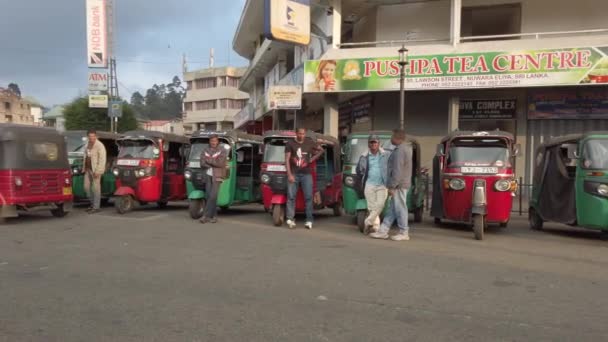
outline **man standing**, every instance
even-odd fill
[[[312,139],[306,137],[307,130],[303,127],[296,130],[296,136],[295,140],[288,142],[285,149],[285,156],[288,179],[288,184],[287,219],[286,223],[290,229],[296,228],[295,217],[295,203],[299,185],[302,189],[305,200],[305,205],[306,219],[305,228],[312,229],[313,219],[313,181],[311,171],[311,164],[315,162],[323,153],[323,149],[318,146]]]
[[[215,223],[217,222],[217,199],[220,186],[226,175],[226,162],[227,158],[225,149],[219,145],[219,138],[216,134],[209,137],[209,147],[203,149],[200,159],[201,168],[205,170],[205,183],[206,205],[204,216],[199,221],[204,224],[208,222]]]
[[[85,174],[84,187],[91,204],[87,211],[91,214],[98,213],[100,210],[101,194],[101,176],[105,173],[107,156],[105,146],[97,138],[96,131],[91,129],[87,133],[88,141],[85,156],[84,166]]]
[[[390,236],[390,239],[396,241],[404,241],[409,240],[408,210],[407,205],[407,194],[411,185],[412,171],[412,156],[413,154],[411,145],[405,142],[405,131],[396,128],[393,132],[391,140],[395,147],[388,160],[388,175],[387,186],[389,194],[392,198],[388,212],[378,232],[370,234],[370,237],[378,239],[385,239],[389,238],[389,231],[396,220],[399,230],[397,235]]]
[[[369,135],[368,142],[369,151],[360,157],[356,170],[356,174],[361,176],[364,187],[364,193],[368,208],[369,214],[365,221],[365,234],[369,234],[370,230],[375,233],[379,228],[380,224],[380,214],[382,213],[388,194],[386,185],[387,181],[387,162],[389,154],[380,147],[380,138],[376,135]]]

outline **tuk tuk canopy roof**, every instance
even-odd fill
[[[97,134],[98,139],[109,140],[117,140],[123,137],[123,135],[122,134],[103,131],[96,131],[96,136]],[[71,131],[66,131],[62,133],[66,136],[82,137],[86,137],[87,135],[87,131],[85,130],[69,130]]]
[[[577,142],[584,139],[595,136],[603,136],[608,138],[608,131],[592,131],[578,134],[571,134],[559,137],[553,138],[543,144],[539,145],[538,149],[546,149],[554,146],[561,145],[567,143]]]
[[[311,131],[307,131],[306,136],[312,139],[317,142],[325,143],[329,143],[338,146],[339,142],[337,138],[333,137],[334,136],[325,135]],[[266,131],[263,136],[263,138],[276,137],[291,137],[295,138],[297,132],[288,130],[273,130],[271,131]]]
[[[188,137],[169,133],[165,133],[156,131],[136,130],[134,131],[128,131],[123,134],[123,139],[130,139],[128,138],[135,139],[139,138],[156,139],[161,139],[168,142],[173,142],[185,144],[189,144],[190,140]]]
[[[381,137],[384,136],[392,136],[393,132],[389,130],[378,130],[374,131],[362,132],[350,133],[347,137],[347,139],[354,137],[367,139],[370,135],[377,135]],[[417,137],[406,133],[406,139],[405,141],[417,146],[419,146],[420,145]]]
[[[51,142],[64,142],[64,137],[59,132],[52,128],[13,124],[0,124],[0,141],[25,140],[29,140],[33,138],[42,138]]]
[[[441,143],[444,143],[453,139],[463,137],[468,137],[475,138],[479,137],[500,138],[506,138],[510,140],[510,141],[514,141],[514,137],[511,133],[503,131],[498,130],[492,131],[459,131],[457,130],[452,132],[446,136],[441,140]]]
[[[215,131],[200,130],[195,132],[194,132],[190,138],[191,141],[197,139],[203,138],[207,138],[213,135],[217,135],[221,138],[225,138],[230,140],[234,143],[239,142],[247,142],[261,144],[264,142],[262,136],[249,134],[239,130]]]

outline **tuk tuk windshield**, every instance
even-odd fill
[[[278,163],[285,163],[285,147],[289,139],[279,139],[277,140],[273,140],[265,142],[263,162]]]
[[[201,140],[196,140],[192,142],[188,161],[189,161],[191,167],[198,167],[200,160],[201,155],[203,150],[209,146],[208,139],[199,139]],[[227,142],[220,139],[219,145],[226,150],[227,154],[227,159],[230,160],[230,152],[231,146]]]
[[[119,151],[118,158],[124,158],[147,159],[153,159],[159,156],[154,154],[154,150],[158,148],[156,146],[152,141],[148,140],[121,140],[119,143],[120,146]]]
[[[85,137],[79,136],[75,136],[71,135],[73,136],[67,136],[67,150],[69,153],[74,152],[84,152],[84,149],[87,143],[83,138]]]
[[[495,166],[500,167],[505,166],[510,167],[508,144],[504,140],[498,139],[459,139],[451,142],[447,157],[447,167],[478,166]]]
[[[608,169],[608,139],[590,139],[585,142],[583,152],[583,167],[587,169]]]

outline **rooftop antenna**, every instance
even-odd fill
[[[188,70],[187,60],[186,55],[187,54],[183,53],[182,58],[182,67],[183,73],[186,73]]]
[[[214,67],[214,48],[211,48],[210,50],[210,54],[209,67],[212,68]]]

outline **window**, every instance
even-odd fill
[[[58,147],[55,143],[39,142],[26,142],[26,150],[25,152],[26,158],[32,161],[56,161],[58,157]]]
[[[217,87],[216,86],[217,81],[215,77],[211,77],[213,78],[209,78],[197,79],[195,82],[196,89],[204,89]]]
[[[193,109],[193,102],[186,102],[185,101],[184,106],[185,111],[192,111]]]
[[[187,81],[187,90],[192,90],[193,82],[194,81]]]
[[[21,109],[25,108],[24,107],[24,105],[22,102],[20,105]]]
[[[239,78],[233,77],[228,76],[227,79],[227,86],[230,87],[238,88],[239,86]]]
[[[13,116],[11,115],[5,115],[6,122],[13,122]]]
[[[209,100],[207,101],[199,101],[195,102],[195,106],[197,111],[202,110],[207,110],[216,109],[216,100]]]
[[[227,77],[219,77],[219,86],[221,87],[225,87],[226,85],[226,81]]]
[[[462,37],[480,36],[499,35],[514,34],[521,33],[521,4],[504,4],[502,5],[471,7],[464,7],[462,10],[461,31]],[[504,38],[507,39],[514,39],[512,38]]]
[[[220,99],[220,104],[222,109],[241,109],[245,106],[246,102],[246,100],[225,99]]]
[[[9,102],[5,102],[4,105],[6,110],[9,111],[10,111],[11,107],[11,103]]]

